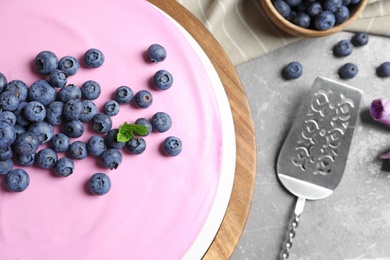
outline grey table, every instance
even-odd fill
[[[368,45],[361,47],[356,47],[350,56],[342,58],[333,57],[332,48],[339,40],[352,38],[352,33],[343,32],[325,38],[305,39],[237,67],[237,69],[248,97],[256,130],[257,142],[257,177],[253,202],[250,215],[242,237],[232,257],[233,260],[252,259],[263,259],[267,260],[278,259],[281,245],[285,238],[290,218],[297,199],[281,186],[277,178],[275,166],[279,150],[293,122],[302,97],[306,94],[317,76],[321,76],[344,83],[364,91],[360,114],[343,178],[333,194],[326,199],[315,201],[307,201],[300,222],[289,259],[390,259],[390,162],[379,159],[381,154],[390,149],[390,128],[373,121],[369,114],[369,107],[374,98],[390,97],[390,78],[379,78],[374,71],[383,61],[390,61],[390,39],[371,35]],[[280,71],[283,66],[292,61],[298,61],[302,63],[304,70],[303,76],[296,80],[286,81],[280,77]],[[359,68],[359,73],[355,78],[348,80],[340,79],[337,72],[339,67],[348,62],[354,62]]]

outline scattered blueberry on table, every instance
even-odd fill
[[[295,61],[289,63],[283,68],[282,73],[282,77],[287,80],[297,79],[298,78],[302,75],[303,71],[303,68],[300,62]]]
[[[355,64],[351,63],[347,63],[340,67],[339,72],[339,76],[344,79],[350,79],[354,77],[358,74],[358,68]]]
[[[363,46],[367,44],[369,40],[369,37],[367,33],[363,32],[358,32],[352,37],[351,41],[353,45],[359,47],[359,46]]]
[[[341,40],[335,44],[332,48],[333,55],[338,58],[342,58],[345,59],[353,53],[354,47],[358,48],[364,46],[368,43],[369,39],[369,35],[364,32],[357,32],[349,39],[345,39]],[[282,68],[282,76],[285,80],[289,80],[299,78],[302,74],[303,69],[301,64],[297,60],[289,63]],[[354,78],[358,74],[359,70],[357,65],[350,62],[345,62],[337,71],[340,78],[345,80]],[[384,62],[377,67],[376,72],[377,76],[382,77],[390,77],[390,62]]]
[[[384,62],[378,66],[376,72],[379,77],[389,77],[390,75],[390,62],[386,62],[388,61]]]
[[[353,45],[351,41],[349,40],[341,40],[334,46],[333,51],[334,56],[339,57],[345,57],[350,55],[353,51]]]

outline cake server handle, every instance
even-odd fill
[[[292,220],[291,219],[287,238],[283,244],[283,246],[280,259],[283,260],[289,259],[288,258],[290,254],[290,251],[293,245],[293,238],[295,237],[297,228],[299,223],[299,219],[302,212],[303,212],[304,206],[306,199],[300,196],[297,200]]]

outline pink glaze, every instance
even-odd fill
[[[76,162],[76,173],[66,178],[56,177],[52,171],[32,167],[26,168],[31,178],[30,186],[23,193],[11,193],[4,189],[4,178],[0,178],[0,259],[12,260],[47,259],[179,259],[193,243],[204,223],[213,202],[220,175],[222,132],[216,98],[209,79],[199,59],[185,38],[166,17],[144,0],[118,0],[114,1],[98,0],[68,1],[38,0],[3,0],[1,4],[1,18],[0,29],[2,41],[0,49],[0,70],[9,80],[20,79],[29,85],[40,78],[32,68],[32,62],[37,53],[43,50],[51,50],[61,57],[69,54],[81,59],[85,51],[92,47],[102,50],[107,58],[104,65],[96,70],[82,67],[78,74],[69,78],[68,82],[80,86],[84,81],[94,79],[102,85],[102,96],[95,102],[100,110],[105,101],[109,100],[117,87],[127,85],[136,92],[142,89],[149,89],[154,96],[153,105],[147,109],[138,109],[130,105],[122,105],[120,114],[112,118],[115,128],[126,121],[131,123],[140,117],[150,118],[155,112],[164,111],[171,115],[174,125],[167,133],[153,133],[146,138],[148,148],[143,155],[135,156],[124,152],[124,160],[118,169],[111,171],[100,167],[95,157]],[[92,196],[86,187],[89,177],[96,172],[106,172],[112,179],[112,190],[104,196]],[[168,91],[156,91],[150,85],[151,76],[159,69],[166,69],[174,75],[174,85]],[[178,157],[166,157],[160,151],[160,144],[169,135],[178,136],[183,142],[183,151]],[[156,64],[145,61],[144,55],[147,48],[151,43],[158,43],[166,47],[168,55],[164,62]],[[92,135],[90,131],[79,139],[86,141]]]

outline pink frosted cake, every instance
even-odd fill
[[[18,79],[30,85],[36,80],[46,78],[35,73],[32,63],[36,55],[43,50],[50,50],[60,58],[67,55],[73,56],[80,60],[88,48],[99,48],[106,56],[102,68],[90,69],[82,65],[78,73],[68,78],[68,82],[80,86],[87,80],[95,80],[102,86],[102,93],[95,103],[100,111],[107,100],[111,99],[116,88],[125,84],[135,92],[145,89],[153,93],[153,105],[145,110],[131,105],[121,105],[119,114],[112,117],[114,128],[126,122],[133,122],[139,117],[151,118],[154,113],[161,111],[168,113],[172,117],[173,124],[170,130],[164,133],[152,133],[146,137],[147,149],[142,155],[133,155],[123,152],[123,163],[115,170],[103,169],[92,156],[76,161],[74,173],[67,177],[58,177],[50,170],[45,170],[34,166],[24,168],[30,174],[30,185],[25,191],[18,193],[8,191],[4,186],[5,178],[0,177],[0,259],[12,260],[45,259],[172,259],[199,257],[204,253],[218,228],[228,201],[231,182],[227,181],[227,193],[219,194],[226,156],[225,132],[219,99],[226,101],[222,90],[215,90],[214,82],[198,51],[178,27],[159,10],[144,0],[126,0],[108,1],[102,0],[68,1],[39,0],[35,1],[7,0],[1,2],[1,16],[0,31],[2,35],[0,70],[9,80]],[[88,181],[95,172],[104,172],[110,176],[112,184],[111,190],[103,196],[92,195],[87,186]],[[163,68],[171,72],[175,82],[170,89],[163,91],[154,89],[150,82],[155,72]],[[183,143],[183,150],[177,157],[163,156],[160,148],[163,140],[170,135],[179,137]],[[159,63],[150,63],[145,58],[146,49],[153,43],[158,43],[165,47],[168,53],[167,59]],[[93,133],[88,126],[86,133],[76,140],[87,141]],[[66,156],[60,153],[59,158]]]

